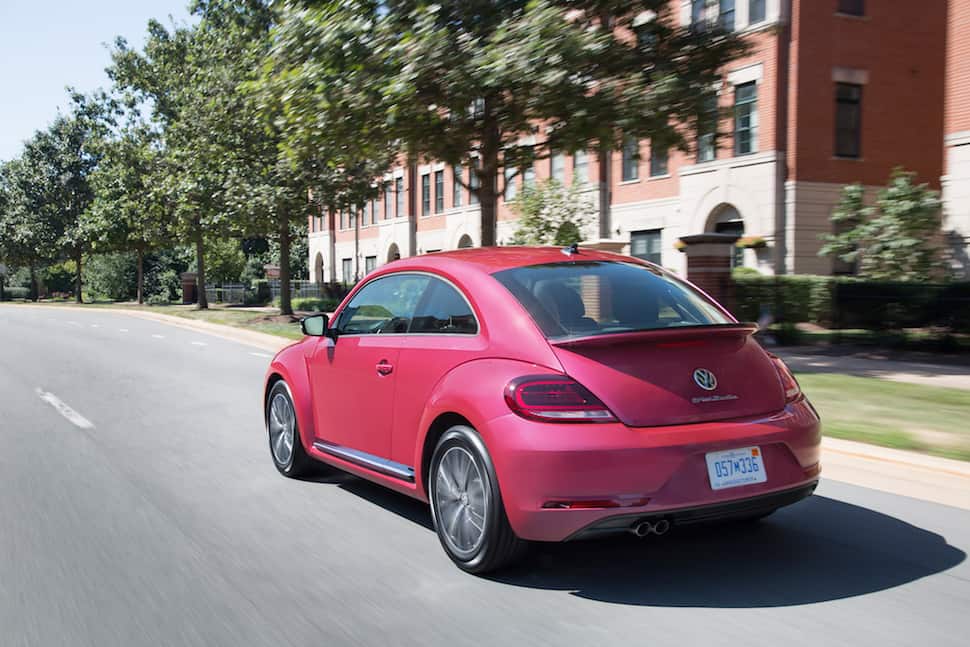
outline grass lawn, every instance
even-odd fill
[[[913,450],[955,459],[970,460],[970,426],[965,426],[970,419],[970,391],[827,373],[797,375],[801,387],[821,414],[824,435],[902,449]]]

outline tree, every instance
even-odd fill
[[[930,281],[941,269],[940,259],[942,214],[939,193],[926,185],[914,183],[914,174],[896,168],[887,186],[880,191],[873,207],[864,204],[864,189],[860,183],[846,186],[831,219],[838,233],[821,237],[825,243],[818,254],[822,256],[835,256],[849,263],[858,263],[859,276],[876,280]]]
[[[284,5],[274,50],[278,80],[288,86],[283,111],[291,147],[303,148],[334,139],[352,142],[362,154],[398,143],[411,159],[428,158],[470,167],[478,180],[465,186],[480,199],[482,245],[494,245],[500,169],[518,170],[554,152],[580,150],[594,143],[604,151],[621,147],[623,135],[651,139],[658,146],[686,146],[685,130],[698,126],[698,116],[708,112],[706,101],[722,67],[744,50],[739,37],[718,30],[681,27],[667,0],[641,0],[636,2],[524,0],[497,3],[462,0],[354,0],[318,2],[292,0]]]
[[[555,180],[550,180],[525,188],[513,201],[510,206],[519,219],[518,228],[512,239],[513,244],[522,245],[570,245],[583,239],[583,230],[588,228],[594,217],[596,208],[584,190],[575,183],[568,189]]]
[[[139,304],[144,302],[145,269],[144,265],[146,254],[171,240],[172,217],[164,196],[159,193],[162,154],[158,146],[158,137],[147,124],[130,115],[130,120],[121,130],[117,137],[105,141],[101,148],[101,160],[90,177],[94,198],[90,208],[82,215],[82,225],[93,239],[93,246],[96,251],[127,251],[135,253],[137,259],[136,282],[136,299]]]
[[[216,196],[220,188],[212,166],[214,158],[205,138],[207,121],[203,120],[210,112],[204,50],[197,27],[172,25],[171,31],[155,19],[148,23],[148,34],[142,52],[131,49],[122,37],[116,40],[108,73],[118,91],[125,95],[129,109],[149,114],[160,135],[156,186],[172,219],[174,237],[193,241],[196,255],[199,309],[207,309],[205,254],[205,236],[223,234],[226,226],[226,214]]]

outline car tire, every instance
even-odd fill
[[[308,475],[314,470],[316,463],[306,452],[301,440],[299,427],[295,413],[295,408],[291,392],[285,381],[279,380],[272,387],[266,401],[265,412],[265,420],[271,456],[278,471],[286,477],[297,478]]]
[[[450,428],[440,439],[432,457],[428,480],[433,524],[441,544],[449,558],[462,570],[475,574],[483,574],[509,565],[521,557],[527,548],[527,543],[516,536],[508,521],[493,464],[483,441],[474,429],[460,425]],[[451,474],[457,468],[461,470],[466,467],[468,476],[463,484]],[[463,529],[474,535],[477,528],[476,520],[481,523],[480,538],[471,537]]]

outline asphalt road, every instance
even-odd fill
[[[279,476],[271,464],[261,422],[260,391],[269,354],[223,339],[118,314],[39,308],[0,307],[0,646],[269,645],[813,645],[965,645],[970,624],[970,512],[829,481],[812,498],[780,512],[756,528],[705,529],[641,541],[634,538],[539,547],[524,566],[488,580],[467,575],[452,566],[438,546],[425,506],[360,480],[331,472],[314,481],[292,481]]]

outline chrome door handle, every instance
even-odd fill
[[[376,366],[377,373],[383,376],[389,375],[393,370],[393,365],[386,360],[381,360]]]

